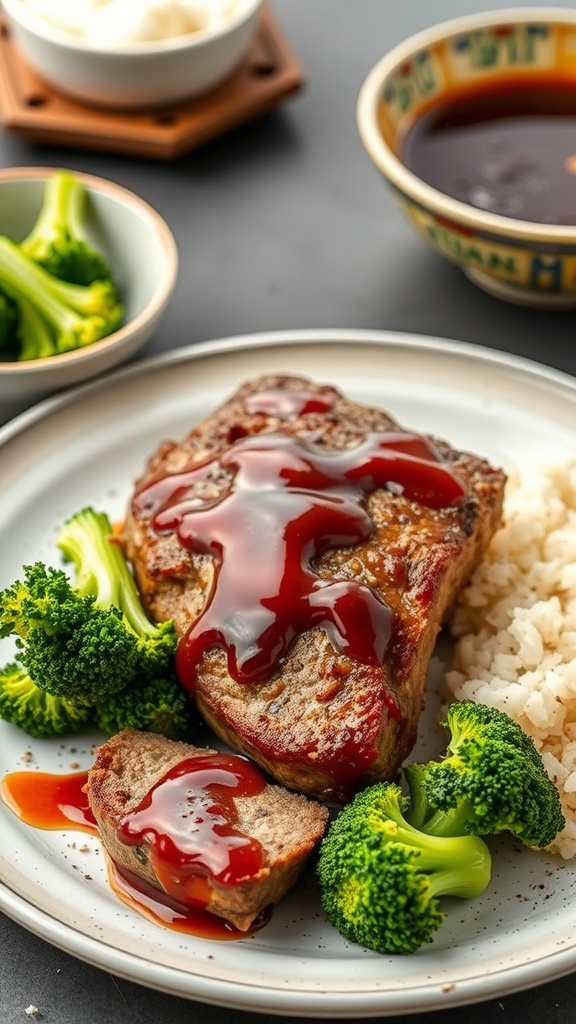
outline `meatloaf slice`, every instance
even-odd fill
[[[202,715],[219,737],[236,750],[250,755],[277,781],[308,796],[340,801],[368,782],[394,777],[415,743],[429,661],[443,620],[501,521],[505,474],[481,457],[457,450],[444,440],[409,434],[384,411],[348,400],[338,389],[296,377],[267,376],[248,382],[181,441],[164,442],[151,457],[132,497],[125,524],[125,544],[146,606],[155,620],[174,619],[180,637],[179,660],[182,681],[192,694]],[[322,619],[316,607],[308,622],[288,616],[292,634],[264,673],[242,674],[234,660],[246,630],[257,662],[260,640],[254,645],[255,622],[279,605],[265,592],[259,604],[257,588],[287,541],[277,522],[278,482],[284,484],[288,465],[292,474],[290,500],[299,501],[310,477],[298,475],[302,467],[325,480],[344,459],[346,484],[360,479],[364,490],[354,496],[353,510],[339,520],[339,507],[351,498],[340,480],[321,494],[322,515],[332,516],[330,536],[323,520],[315,547],[310,519],[302,518],[302,562],[287,578],[298,598],[305,574],[313,592],[358,597],[356,624],[343,640],[334,605]],[[394,447],[405,476],[392,465],[389,480],[358,474],[356,464],[382,446]],[[192,674],[186,664],[196,633],[205,621],[211,626]],[[372,652],[357,653],[372,632],[377,635]],[[233,493],[242,471],[244,483],[243,502]],[[227,619],[227,639],[224,643],[216,613]],[[233,570],[237,573],[231,590],[221,590]],[[275,447],[277,480],[269,486]]]
[[[297,879],[307,859],[324,832],[328,813],[324,806],[266,781],[259,770],[236,755],[228,755],[223,766],[218,752],[171,740],[162,736],[125,729],[97,749],[94,765],[89,771],[86,790],[105,850],[116,865],[182,902],[194,903],[246,932],[265,909],[278,902]],[[183,787],[179,803],[172,804],[173,814],[168,818],[169,799],[164,796],[152,807],[152,817],[157,823],[160,835],[156,849],[164,848],[156,860],[149,817],[140,842],[136,829],[143,826],[136,813],[168,776],[176,784],[180,770]],[[173,867],[174,859],[162,868],[166,849],[172,839],[178,854],[187,846],[182,827],[182,805],[193,824],[183,828],[192,835],[192,863],[185,862],[183,869]],[[213,788],[228,773],[225,785],[232,794],[230,772],[238,770],[243,795],[217,796]],[[230,863],[227,877],[223,868],[229,853],[224,837],[232,827],[232,855],[238,849],[246,855],[239,861]],[[244,771],[250,771],[251,792],[247,793],[242,781]],[[196,779],[203,780],[204,788],[197,788]],[[126,832],[126,823],[132,822],[131,831]],[[215,816],[210,828],[210,814]]]

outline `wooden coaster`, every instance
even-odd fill
[[[207,95],[188,102],[151,111],[117,112],[82,104],[59,93],[41,79],[28,65],[11,39],[5,22],[0,17],[0,121],[6,130],[38,142],[125,153],[163,160],[173,159],[221,134],[266,112],[302,86],[303,73],[268,8],[263,8],[260,25],[243,65],[232,77]]]

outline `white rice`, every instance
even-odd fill
[[[576,856],[576,459],[560,455],[552,461],[519,469],[511,475],[506,488],[504,524],[497,532],[484,559],[461,596],[449,626],[456,639],[454,662],[445,679],[452,699],[468,698],[505,711],[533,737],[549,774],[558,787],[567,824],[549,849],[567,859]]]

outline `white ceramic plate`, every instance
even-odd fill
[[[495,997],[551,980],[576,969],[576,935],[573,906],[576,866],[502,840],[494,844],[494,877],[488,892],[477,900],[453,901],[433,943],[410,957],[383,957],[346,944],[322,918],[312,878],[306,877],[276,910],[270,924],[255,936],[237,943],[193,939],[152,924],[119,903],[107,886],[97,842],[77,834],[45,832],[26,827],[2,805],[0,809],[0,909],[41,937],[80,958],[123,977],[180,996],[243,1010],[329,1018],[382,1016],[438,1009]],[[374,332],[301,331],[224,340],[171,353],[39,405],[0,430],[0,587],[14,581],[24,563],[39,558],[54,562],[54,535],[63,518],[90,502],[120,517],[135,477],[160,439],[181,436],[245,379],[264,371],[302,374],[340,386],[353,398],[383,406],[408,427],[435,433],[506,466],[538,448],[576,447],[576,380],[534,364],[454,342]],[[0,774],[22,768],[25,750],[34,755],[30,770],[69,771],[72,764],[88,767],[95,735],[78,742],[32,741],[6,723],[0,723]],[[431,756],[440,749],[435,720],[438,680],[433,675],[416,755]]]

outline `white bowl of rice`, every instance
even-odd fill
[[[28,64],[54,89],[85,104],[114,109],[148,109],[187,101],[215,88],[240,67],[257,28],[262,0],[101,0],[3,0],[2,6],[10,35]]]

